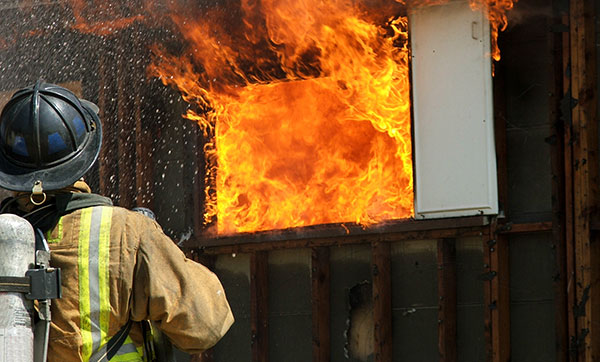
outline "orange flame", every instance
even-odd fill
[[[156,60],[150,70],[151,74],[180,89],[185,100],[196,105],[198,109],[188,111],[186,117],[197,122],[211,139],[204,151],[214,164],[207,172],[207,200],[205,220],[208,224],[216,218],[218,233],[243,232],[337,222],[354,222],[366,225],[388,219],[407,218],[413,215],[413,196],[407,36],[407,20],[403,1],[369,1],[369,5],[338,0],[323,1],[315,0],[242,0],[238,9],[212,9],[201,16],[193,17],[174,14],[172,18],[190,46],[187,57],[174,56],[155,48]],[[494,59],[499,60],[496,34],[506,26],[506,13],[513,5],[513,1],[471,0],[472,9],[488,8],[492,30]],[[419,4],[443,3],[448,0],[419,1]],[[240,20],[236,22],[227,17],[229,11]]]
[[[499,31],[504,31],[508,24],[506,13],[513,8],[517,0],[490,0],[486,2],[483,0],[471,0],[471,8],[476,9],[486,9],[490,20],[491,30],[491,36],[492,58],[496,61],[500,61],[500,51],[497,42]]]
[[[198,104],[203,112],[188,111],[187,117],[198,122],[208,134],[214,131],[215,141],[207,146],[205,151],[217,160],[216,169],[208,170],[215,183],[208,188],[207,223],[216,216],[219,234],[348,221],[367,224],[387,219],[411,217],[413,210],[413,201],[408,60],[406,18],[388,14],[389,20],[382,24],[370,23],[368,8],[352,5],[344,1],[298,1],[270,0],[261,2],[243,1],[239,10],[243,19],[234,33],[222,28],[223,19],[214,14],[206,14],[199,20],[174,18],[192,48],[188,61],[156,51],[159,56],[151,71],[167,84],[174,84],[181,90],[186,100]],[[199,63],[203,72],[195,71]]]
[[[198,123],[209,140],[205,146],[205,153],[208,158],[205,222],[210,223],[216,219],[218,233],[244,232],[328,223],[354,222],[366,225],[384,220],[410,217],[413,213],[413,193],[411,143],[409,66],[406,7],[405,0],[297,0],[224,0],[222,6],[214,5],[197,15],[192,7],[176,8],[177,2],[168,2],[172,19],[189,45],[185,55],[173,55],[158,47],[154,48],[155,60],[148,73],[181,90],[183,98],[193,106],[185,116]],[[128,7],[120,17],[114,9],[94,9],[95,13],[112,14],[101,20],[86,14],[83,0],[72,0],[77,30],[105,35],[139,21],[154,19],[151,2],[133,14]],[[514,6],[511,0],[470,0],[472,9],[487,9],[492,27],[492,55],[496,61],[500,58],[496,40],[498,32],[506,27],[506,12]],[[441,4],[449,0],[414,0],[409,6]]]

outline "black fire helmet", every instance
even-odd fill
[[[4,107],[0,115],[0,187],[16,191],[32,191],[35,184],[38,191],[46,191],[57,190],[71,185],[85,174],[96,160],[100,151],[102,135],[97,106],[74,95],[71,91],[59,86],[38,81],[35,85],[17,91]]]

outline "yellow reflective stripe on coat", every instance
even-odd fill
[[[109,328],[110,306],[109,283],[109,265],[110,233],[112,214],[112,208],[99,206],[83,209],[81,213],[78,253],[79,300],[81,335],[83,344],[82,353],[84,360],[88,360],[93,352],[105,345],[110,338],[107,333]]]
[[[54,230],[49,230],[46,235],[47,242],[50,244],[54,244],[59,242],[62,240],[63,234],[62,236],[63,229],[63,225],[62,218],[60,218],[55,229]]]

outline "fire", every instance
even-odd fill
[[[216,217],[219,233],[241,232],[339,222],[372,223],[387,219],[411,217],[413,202],[408,60],[406,18],[390,16],[390,20],[382,24],[367,22],[366,9],[341,1],[281,1],[243,2],[240,10],[243,15],[239,33],[229,34],[222,28],[214,27],[223,20],[211,21],[175,19],[182,32],[194,49],[186,63],[179,57],[163,56],[151,70],[166,83],[175,84],[184,94],[186,99],[199,105],[203,113],[190,111],[187,116],[199,122],[208,133],[214,132],[214,142],[205,151],[217,160],[217,168],[209,174],[214,177],[208,190],[207,222]],[[200,64],[205,72],[196,73],[194,64]],[[219,19],[211,14],[200,19]]]
[[[166,2],[158,7],[168,8],[170,17],[188,45],[183,54],[172,54],[156,45],[153,50],[155,57],[148,73],[179,89],[183,97],[191,106],[185,117],[198,123],[208,140],[204,151],[208,159],[205,220],[208,225],[215,221],[218,233],[247,232],[328,223],[355,222],[366,226],[383,220],[407,218],[413,216],[413,186],[412,173],[409,63],[407,7],[441,5],[450,0],[415,0],[406,4],[404,0],[259,0],[226,0],[200,9],[178,7],[179,2]],[[157,3],[146,3],[137,12],[88,24],[82,0],[72,0],[77,29],[102,35],[139,21],[158,21],[153,9]],[[495,60],[501,58],[495,37],[507,26],[506,12],[513,7],[513,0],[469,0],[473,10],[485,10],[489,15],[492,31],[492,55]],[[103,14],[115,13],[115,9],[104,9]]]
[[[188,112],[186,117],[197,122],[212,140],[204,149],[214,163],[207,173],[207,200],[205,220],[208,224],[216,218],[218,233],[244,232],[328,223],[351,222],[367,225],[389,219],[407,218],[413,216],[413,194],[410,113],[409,52],[407,45],[407,17],[404,3],[374,1],[364,4],[339,0],[322,1],[242,0],[238,9],[226,8],[240,18],[238,22],[228,21],[223,9],[215,8],[200,16],[173,15],[173,19],[189,45],[188,57],[174,56],[155,48],[156,60],[149,73],[180,89],[185,100],[198,106]],[[494,35],[506,25],[505,11],[512,7],[512,2],[483,3],[479,0],[471,0],[472,8],[488,7]],[[499,51],[492,54],[499,59]]]
[[[483,0],[471,0],[471,7],[475,10],[483,8],[487,10],[491,26],[491,36],[492,58],[496,61],[500,61],[500,51],[497,42],[499,31],[504,31],[508,24],[506,13],[514,7],[514,3],[518,0],[492,0],[484,3]]]

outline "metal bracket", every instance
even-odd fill
[[[59,268],[47,268],[42,269],[31,269],[26,272],[26,276],[30,278],[31,287],[29,293],[25,295],[26,298],[32,300],[40,300],[61,298],[62,294],[61,285],[61,274]]]
[[[484,273],[480,275],[479,279],[485,281],[490,281],[496,277],[497,276],[497,272],[495,271],[489,271],[491,272]]]
[[[512,228],[513,223],[511,222],[506,222],[508,223],[498,225],[497,230],[496,228],[496,233],[501,233],[510,231]]]

